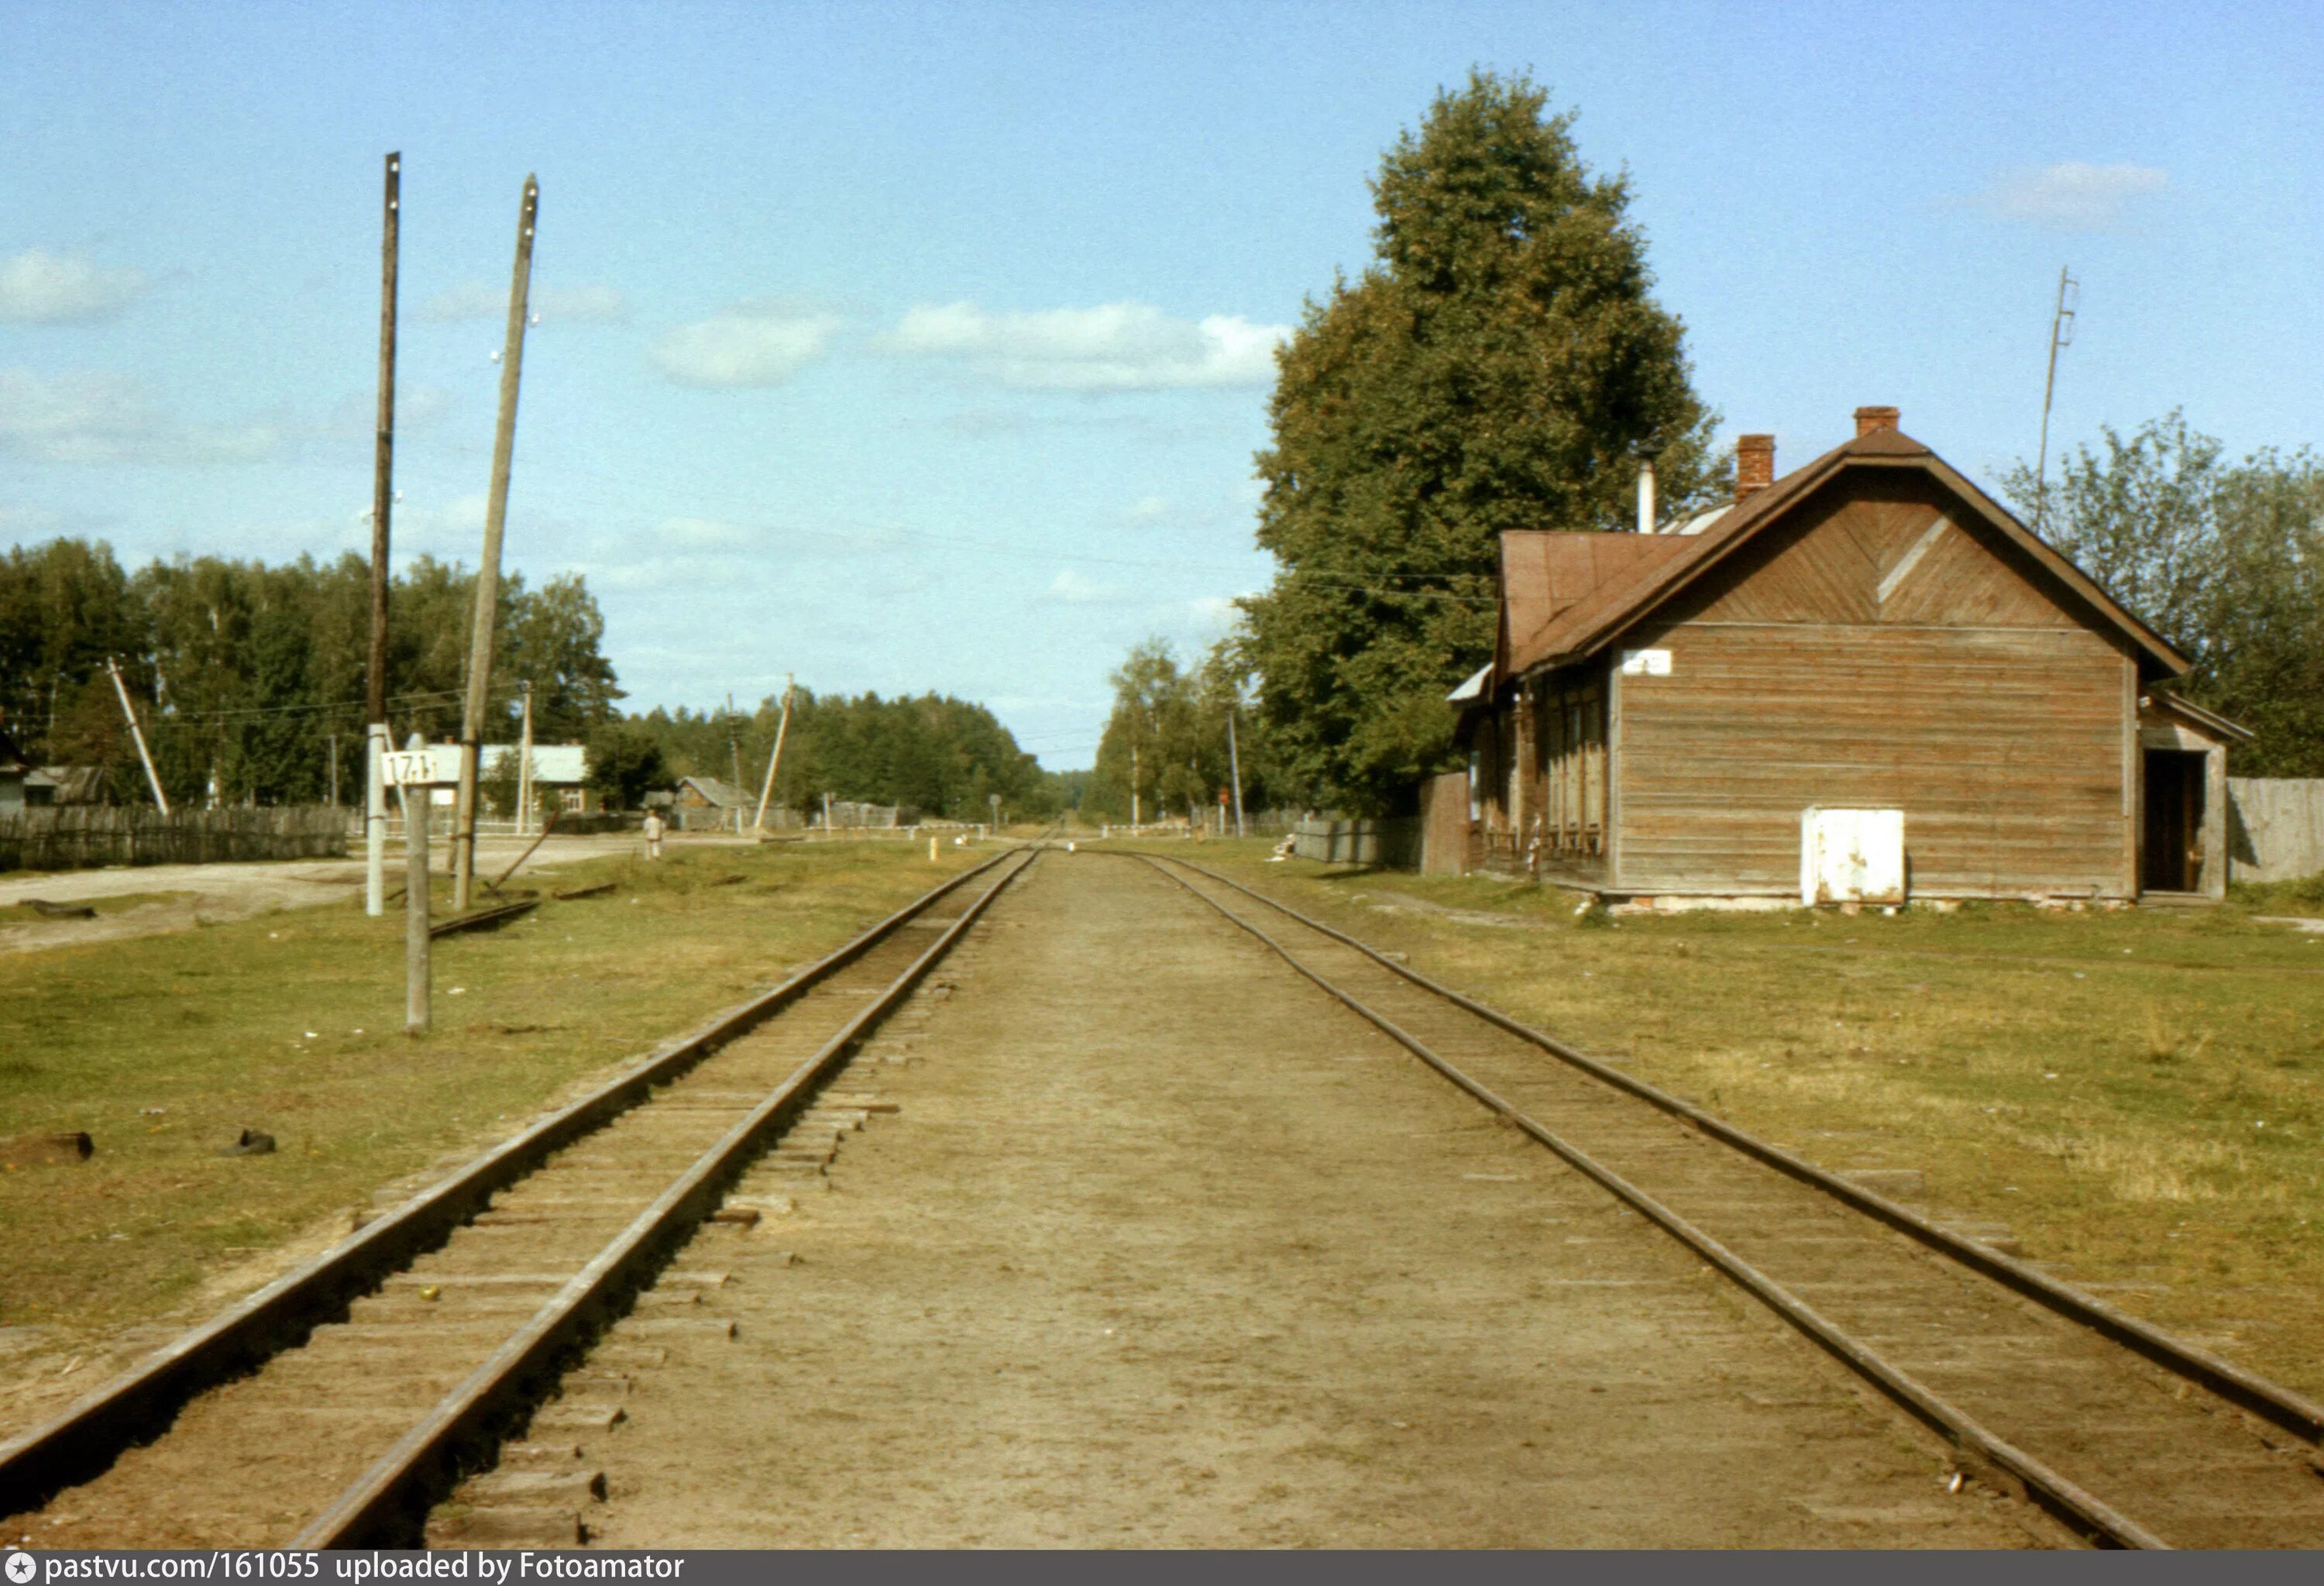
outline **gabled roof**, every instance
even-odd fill
[[[2253,731],[2166,690],[2153,689],[2141,696],[2141,705],[2180,717],[2190,724],[2215,736],[2236,742],[2252,742],[2255,736]]]
[[[1842,472],[1852,467],[1911,468],[1928,474],[1969,505],[1978,518],[2020,549],[2143,651],[2160,675],[2175,676],[2189,670],[2189,662],[2068,560],[1921,443],[1892,429],[1877,429],[1859,435],[1757,492],[1693,535],[1525,535],[1527,539],[1601,539],[1667,549],[1638,555],[1626,571],[1609,563],[1614,576],[1564,605],[1534,590],[1521,592],[1508,580],[1514,566],[1504,550],[1504,624],[1514,632],[1519,616],[1554,607],[1554,614],[1530,635],[1505,641],[1499,675],[1510,678],[1537,667],[1563,665],[1588,659]]]
[[[46,785],[55,791],[57,804],[92,804],[105,801],[106,769],[100,765],[53,765],[42,768],[26,778],[27,786]]]
[[[690,787],[712,807],[723,808],[742,807],[754,801],[741,789],[718,779],[702,776],[689,776],[681,779],[678,786],[680,790]]]
[[[1501,536],[1502,630],[1496,659],[1503,676],[1514,675],[1517,661],[1550,626],[1607,589],[1623,587],[1646,568],[1669,559],[1692,541],[1655,536],[1613,533],[1558,531],[1508,531]]]

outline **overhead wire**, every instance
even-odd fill
[[[1222,562],[1132,558],[939,533],[882,523],[861,523],[859,532],[761,520],[708,520],[738,530],[817,539],[862,549],[867,537],[876,540],[904,540],[924,546],[1038,561],[1068,561],[1138,569],[1237,571]],[[1389,582],[1418,582],[1463,576],[1431,569],[1374,569],[1357,578],[1292,568],[1290,577],[1387,597],[1431,598],[1489,607],[1496,604],[1491,596],[1458,595],[1445,590],[1403,590],[1388,587]],[[655,483],[586,466],[559,465],[554,473],[560,480],[590,479],[614,488],[653,491],[661,488]],[[630,499],[572,491],[568,484],[564,493],[585,504],[630,509]],[[689,493],[699,499],[742,503],[745,498],[737,493],[690,484]],[[459,444],[437,443],[440,449],[483,456],[482,450]]]

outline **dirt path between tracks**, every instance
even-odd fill
[[[632,1377],[624,1424],[587,1450],[610,1482],[588,1525],[609,1546],[1303,1545],[1331,1546],[2016,1546],[2061,1540],[2043,1521],[1971,1486],[1953,1496],[1941,1451],[1674,1245],[1489,1117],[1162,879],[1113,857],[1052,854],[1004,899],[947,971],[959,988],[916,1034],[884,1037],[840,1083],[900,1104],[846,1142],[825,1193],[747,1233],[710,1228],[685,1260],[732,1275],[710,1302],[739,1336],[698,1328],[667,1339],[668,1360]]]

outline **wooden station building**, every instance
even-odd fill
[[[1862,830],[1902,830],[1897,881],[1868,899],[2002,898],[2111,901],[2216,899],[2225,893],[2226,746],[2248,733],[2163,690],[2189,664],[2155,632],[1927,447],[1899,431],[1895,408],[1864,407],[1848,442],[1777,479],[1772,436],[1741,437],[1734,502],[1691,518],[1628,533],[1510,532],[1503,536],[1499,639],[1493,663],[1455,693],[1471,771],[1432,785],[1431,837],[1448,831],[1448,796],[1465,779],[1465,865],[1521,870],[1617,899],[1808,899],[1818,894],[1803,852],[1823,812],[1864,818]]]

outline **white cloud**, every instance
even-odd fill
[[[836,315],[781,301],[764,300],[736,304],[708,318],[674,328],[657,340],[650,353],[655,363],[671,380],[682,384],[715,388],[770,387],[786,383],[823,352],[844,322]]]
[[[990,313],[967,301],[914,308],[877,345],[894,355],[949,359],[991,381],[1014,388],[1096,392],[1265,385],[1274,378],[1274,346],[1289,334],[1289,327],[1252,324],[1240,316],[1213,315],[1196,321],[1176,318],[1149,305],[1126,301],[1093,308]]]
[[[724,521],[696,517],[677,516],[663,519],[650,533],[651,542],[696,551],[744,549],[753,544],[756,538],[748,529]]]
[[[1121,513],[1124,522],[1139,525],[1154,523],[1167,517],[1170,505],[1167,499],[1158,495],[1148,495],[1140,498]]]
[[[421,302],[413,312],[416,318],[429,322],[445,323],[506,318],[508,304],[506,293],[482,283],[466,282],[437,293]]]
[[[1056,574],[1044,594],[1045,599],[1055,603],[1071,604],[1118,604],[1126,598],[1126,592],[1116,586],[1098,582],[1069,568]]]
[[[58,255],[35,246],[0,262],[0,323],[53,324],[91,321],[113,316],[148,289],[150,282],[143,272],[133,268],[104,269],[84,255]]]
[[[2167,171],[2158,168],[2129,164],[2097,165],[2075,161],[2024,169],[2006,173],[1972,198],[1971,203],[2004,217],[2064,230],[2102,230],[2117,223],[2133,201],[2166,190],[2171,183]]]
[[[532,294],[531,304],[544,322],[615,323],[626,321],[631,314],[626,297],[617,289],[603,285],[545,289]]]
[[[147,387],[124,376],[90,373],[44,375],[20,370],[0,370],[0,453],[38,462],[78,464],[190,464],[255,462],[275,454],[285,441],[281,429],[269,424],[219,425],[180,420],[161,413]]]
[[[0,503],[0,539],[23,540],[66,532],[76,523],[76,515],[38,506]]]
[[[530,294],[529,308],[544,322],[613,323],[626,320],[630,311],[626,298],[618,289],[601,285],[540,288]],[[506,289],[474,281],[462,283],[438,292],[421,302],[414,311],[416,318],[427,322],[505,321],[509,301]]]
[[[478,556],[489,498],[482,492],[463,493],[436,504],[403,501],[399,491],[397,503],[392,508],[391,529],[397,555],[402,558],[422,551],[444,560],[465,560],[473,566]],[[349,512],[347,521],[367,544],[371,507],[367,500]]]

